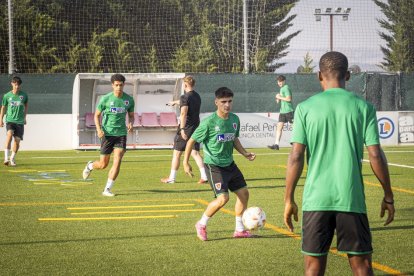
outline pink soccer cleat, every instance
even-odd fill
[[[251,238],[255,237],[250,231],[246,230],[242,231],[235,231],[233,235],[233,238]]]
[[[206,227],[205,225],[201,225],[198,221],[195,226],[197,232],[197,236],[200,240],[205,241],[207,240],[207,234]]]

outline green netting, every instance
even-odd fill
[[[196,82],[196,89],[202,97],[202,112],[211,112],[215,110],[214,99],[214,91],[221,86],[227,86],[235,92],[233,112],[278,112],[281,105],[276,105],[274,98],[279,89],[276,83],[277,74],[195,74]],[[378,111],[401,111],[414,110],[414,74],[359,73],[361,74],[353,74],[347,84],[347,89],[352,91],[374,104]],[[72,92],[75,75],[69,74],[22,74],[23,84],[22,89],[29,94],[29,114],[72,114]],[[294,106],[321,91],[318,79],[316,74],[286,74],[286,81],[292,89]],[[0,75],[0,92],[2,96],[11,89],[9,75]]]

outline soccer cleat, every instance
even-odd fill
[[[207,240],[207,234],[206,227],[205,225],[201,225],[198,221],[195,226],[197,232],[197,236],[200,240],[205,241]]]
[[[169,184],[174,184],[175,182],[175,180],[173,179],[171,179],[168,177],[164,178],[162,178],[161,181],[162,183]]]
[[[250,231],[246,230],[242,231],[235,231],[233,235],[233,238],[250,238],[255,237]]]
[[[9,160],[4,160],[4,165],[7,166],[9,165]]]
[[[12,166],[16,166],[16,164],[14,160],[12,159],[11,158],[9,165]]]
[[[112,197],[116,195],[109,190],[111,189],[105,189],[102,193],[103,196]]]
[[[271,149],[275,150],[279,150],[279,145],[275,144],[273,145],[269,145],[268,148]]]
[[[196,183],[200,184],[204,184],[208,183],[208,180],[200,178],[200,180]]]
[[[88,179],[89,175],[90,175],[91,171],[88,167],[90,163],[93,163],[93,161],[89,161],[85,167],[85,169],[83,171],[82,175],[84,180]]]

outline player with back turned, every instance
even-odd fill
[[[285,205],[284,220],[287,227],[293,232],[292,216],[298,221],[298,208],[294,199],[295,189],[302,172],[306,153],[308,167],[302,200],[303,219],[302,224],[302,252],[304,256],[306,275],[323,275],[326,269],[327,257],[334,234],[336,232],[338,252],[346,253],[354,275],[373,275],[372,260],[372,243],[366,208],[362,170],[364,144],[367,150],[371,166],[385,193],[380,205],[381,217],[388,211],[385,226],[394,220],[394,202],[387,162],[380,145],[375,108],[361,98],[345,89],[345,83],[350,77],[347,57],[340,52],[328,52],[321,57],[319,65],[320,71],[318,75],[323,92],[311,97],[297,106],[295,113],[295,124],[291,138],[292,148],[289,156],[286,180]]]

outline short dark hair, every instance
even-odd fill
[[[18,83],[20,85],[22,82],[21,78],[17,76],[15,76],[13,77],[11,82],[14,83]]]
[[[281,82],[286,80],[286,77],[284,75],[280,75],[276,78],[278,79],[276,80]]]
[[[325,53],[320,59],[319,64],[319,66],[320,72],[324,75],[340,80],[344,79],[348,70],[348,61],[347,57],[343,54],[339,52],[333,51]]]
[[[215,98],[219,99],[222,98],[233,97],[234,95],[234,94],[231,89],[230,89],[227,87],[219,87],[215,92]]]
[[[115,74],[111,76],[111,83],[115,83],[113,82],[118,81],[125,83],[126,79],[122,74]]]

